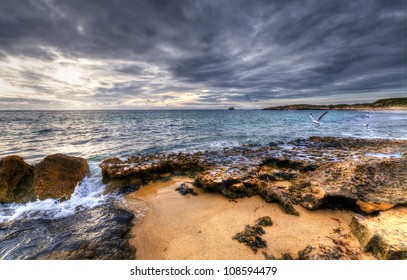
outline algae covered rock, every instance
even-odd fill
[[[9,156],[0,160],[0,203],[9,203],[14,202],[21,203],[30,201],[35,199],[35,195],[34,190],[32,186],[34,178],[34,168],[28,164],[24,162],[23,158],[16,156]]]
[[[40,163],[35,166],[35,174],[33,187],[38,198],[41,199],[53,198],[60,199],[69,199],[74,191],[75,187],[83,180],[85,176],[89,174],[89,167],[87,161],[82,158],[70,156],[62,154],[56,154],[45,157]]]
[[[193,187],[189,186],[188,187],[189,183],[181,183],[181,184],[178,188],[174,189],[179,192],[182,195],[192,194],[193,196],[197,196],[198,194]]]
[[[260,236],[266,233],[262,226],[272,226],[272,221],[269,216],[265,216],[256,220],[255,226],[246,225],[243,231],[236,234],[233,238],[239,242],[246,244],[255,254],[259,248],[267,248],[267,241],[261,238]]]

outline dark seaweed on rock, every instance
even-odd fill
[[[256,220],[256,226],[272,226],[272,221],[270,217],[269,216],[266,216],[262,217]]]
[[[198,194],[194,189],[194,188],[187,186],[186,183],[181,183],[181,184],[178,188],[174,189],[177,191],[182,195],[191,194],[195,196],[199,195]]]
[[[272,224],[271,218],[268,216],[264,216],[266,217],[259,218],[254,226],[246,225],[244,231],[237,233],[233,238],[241,243],[245,243],[247,246],[251,248],[254,253],[256,253],[259,248],[266,248],[267,246],[267,242],[259,236],[266,233],[264,229],[263,230],[263,226],[271,226]]]

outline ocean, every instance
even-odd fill
[[[274,111],[252,110],[163,110],[157,111],[0,111],[0,158],[10,155],[20,155],[30,164],[37,164],[47,155],[59,153],[82,157],[88,160],[92,172],[76,189],[74,194],[70,200],[62,202],[51,199],[20,204],[0,204],[0,222],[24,218],[57,218],[74,214],[77,208],[89,208],[103,203],[109,198],[102,194],[104,187],[98,165],[102,160],[112,157],[126,158],[135,154],[165,153],[172,152],[189,152],[218,149],[245,144],[267,144],[271,142],[287,142],[291,140],[313,136],[353,137],[368,138],[407,139],[407,111],[331,111],[324,117],[320,126],[313,124],[309,116],[311,112],[316,119],[323,111]]]
[[[244,144],[266,144],[274,141],[288,141],[315,135],[323,136],[401,139],[407,139],[407,111],[331,111],[324,117],[320,126],[314,125],[309,117],[310,112],[317,118],[323,111],[300,111],[226,110],[179,110],[157,111],[149,111],[0,111],[0,158],[13,154],[21,156],[28,162],[32,164],[38,163],[41,159],[50,154],[59,153],[83,157],[92,162],[98,162],[109,157],[126,158],[137,153],[187,152],[216,149]],[[363,125],[368,124],[368,128]]]

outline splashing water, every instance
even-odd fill
[[[100,168],[97,163],[90,163],[89,165],[91,173],[90,176],[85,177],[83,181],[76,187],[70,199],[62,202],[54,199],[39,200],[22,204],[13,203],[9,204],[0,204],[0,223],[24,218],[33,219],[43,218],[48,219],[55,219],[64,217],[75,214],[75,212],[88,208],[92,208],[107,202],[107,196],[103,194],[104,188],[102,181],[102,177]]]

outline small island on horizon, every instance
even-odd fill
[[[320,105],[302,104],[286,105],[282,106],[268,107],[261,110],[407,110],[407,97],[403,97],[401,98],[396,98],[380,99],[372,103],[343,104],[327,105]]]

